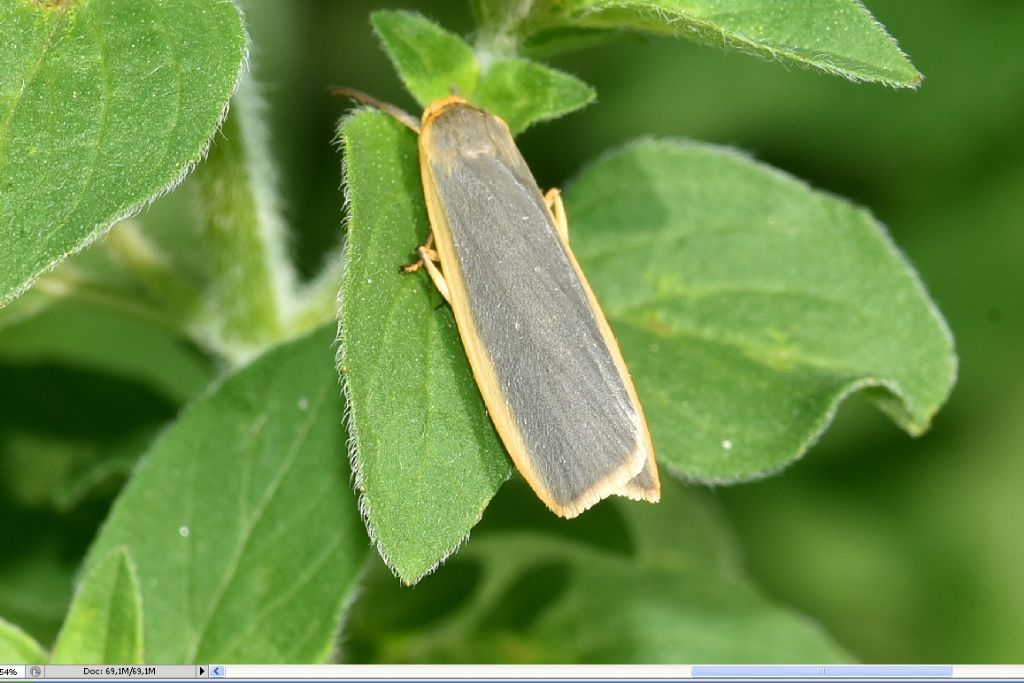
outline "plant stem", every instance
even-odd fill
[[[343,261],[340,249],[330,252],[321,269],[314,278],[303,285],[296,296],[296,305],[288,326],[292,334],[301,334],[335,319],[337,314],[339,291],[341,287],[343,268]]]
[[[207,296],[210,343],[221,350],[230,362],[241,363],[289,334],[285,322],[290,316],[295,276],[285,250],[285,226],[277,207],[275,181],[260,113],[261,104],[252,81],[245,78],[233,100],[232,109],[207,159],[197,170],[205,249],[214,278]]]

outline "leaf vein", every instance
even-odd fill
[[[159,24],[164,35],[172,63],[172,67],[176,76],[176,84],[177,88],[174,112],[174,120],[164,140],[163,151],[158,162],[161,166],[170,152],[170,143],[177,138],[176,132],[180,127],[184,96],[184,72],[179,54],[175,47],[165,9],[161,2],[154,3],[161,18]]]
[[[286,604],[310,582],[315,578],[317,574],[340,546],[342,542],[342,537],[335,536],[333,540],[323,548],[319,555],[307,563],[307,569],[292,582],[287,590],[276,593],[275,599],[264,604],[256,615],[248,619],[248,628],[235,634],[223,647],[223,651],[230,652],[234,644],[247,638],[254,629],[258,628],[262,620],[280,606]],[[326,489],[323,493],[330,493]]]
[[[111,94],[112,90],[106,45],[103,34],[91,22],[84,22],[97,41],[100,64],[99,69],[102,75],[103,86],[102,93],[102,103],[91,162],[84,166],[87,170],[85,178],[80,188],[74,195],[74,200],[67,209],[63,212],[62,217],[52,222],[49,235],[57,234],[61,232],[71,216],[78,210],[95,180],[99,166],[98,162],[102,151],[102,147],[108,129]]]
[[[238,572],[242,558],[252,538],[253,531],[294,464],[300,450],[308,437],[321,408],[328,396],[330,387],[325,385],[308,408],[308,417],[299,427],[277,471],[262,497],[253,510],[252,515],[241,530],[237,545],[229,560],[227,569],[211,600],[202,624],[196,631],[187,651],[186,661],[193,661],[197,659],[198,649],[224,599],[228,588]]]
[[[63,14],[53,24],[43,43],[39,56],[28,71],[27,75],[18,91],[11,100],[11,107],[0,128],[0,176],[5,169],[7,159],[6,152],[7,145],[10,138],[10,130],[17,111],[23,100],[25,94],[39,76],[60,27],[63,22]]]

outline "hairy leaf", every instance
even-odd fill
[[[514,133],[524,130],[535,122],[558,117],[587,105],[595,98],[594,89],[574,77],[536,62],[495,53],[491,47],[481,47],[476,51],[458,36],[443,29],[419,14],[403,11],[378,11],[371,16],[384,48],[409,91],[423,107],[454,92],[502,117]]]
[[[365,542],[345,464],[342,407],[329,352],[334,330],[321,330],[307,337],[281,345],[228,378],[205,397],[192,404],[153,447],[120,496],[86,561],[89,568],[119,545],[128,548],[137,565],[145,615],[145,661],[321,661],[331,653],[339,613],[365,557]]]
[[[352,461],[368,530],[383,558],[405,583],[415,582],[457,548],[482,515],[485,505],[512,471],[472,377],[452,316],[424,272],[402,275],[398,269],[415,258],[415,247],[426,240],[428,229],[418,171],[415,134],[379,113],[361,112],[345,121],[339,133],[345,150],[345,176],[350,210],[340,321],[341,343],[338,362],[348,401]]]
[[[155,0],[69,0],[62,2],[1,0],[0,19],[6,38],[0,46],[0,183],[0,306],[23,291],[41,274],[103,233],[110,225],[173,186],[201,156],[222,117],[240,71],[247,43],[237,8],[231,2],[196,0],[168,3]]]
[[[481,29],[486,35],[496,30],[516,33],[526,49],[539,46],[548,51],[554,44],[573,45],[566,31],[578,31],[580,36],[593,31],[615,30],[684,36],[702,43],[736,49],[790,64],[807,66],[855,80],[875,81],[898,87],[916,87],[923,79],[886,31],[858,0],[789,0],[782,2],[749,0],[538,0],[525,9],[522,3],[514,3],[512,9],[498,10],[496,0],[476,0]]]
[[[513,132],[524,130],[534,122],[558,117],[583,107],[592,102],[596,96],[592,88],[576,78],[538,63],[522,59],[505,59],[493,64],[482,81],[474,99],[480,105],[492,112],[499,112]]]
[[[470,46],[459,37],[418,14],[405,11],[378,11],[371,15],[372,23],[388,55],[406,87],[422,106],[451,94],[453,87],[467,97],[476,91],[480,70]]]

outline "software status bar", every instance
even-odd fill
[[[220,679],[266,681],[336,680],[341,681],[418,681],[470,680],[521,681],[630,681],[713,680],[720,682],[731,680],[913,680],[917,681],[972,680],[1024,681],[1024,665],[609,665],[276,665],[220,664],[215,663],[196,665],[88,665],[0,664],[0,678],[55,681],[102,680],[107,681]]]

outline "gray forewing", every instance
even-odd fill
[[[475,328],[491,361],[536,472],[558,502],[568,505],[618,467],[639,447],[638,420],[623,379],[606,344],[585,291],[560,240],[533,177],[505,130],[488,114],[467,107],[445,112],[433,125],[436,146],[445,157],[429,159],[439,198],[446,215]]]

